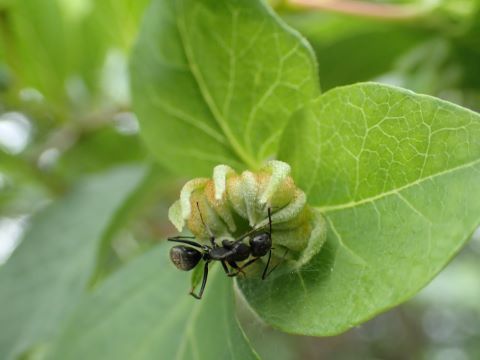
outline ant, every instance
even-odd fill
[[[221,241],[221,247],[215,241],[215,237],[204,221],[198,203],[196,203],[202,223],[209,233],[211,245],[203,245],[191,240],[196,238],[189,236],[179,236],[168,238],[169,241],[185,244],[190,246],[178,245],[171,248],[170,253],[170,258],[173,263],[178,269],[186,271],[192,270],[202,258],[205,262],[202,283],[198,294],[194,294],[194,289],[190,290],[190,294],[197,299],[201,299],[206,285],[208,274],[208,268],[211,261],[220,261],[227,276],[236,276],[240,273],[244,274],[243,269],[250,265],[268,253],[268,259],[262,275],[262,281],[276,268],[276,266],[267,273],[271,258],[272,252],[272,230],[271,209],[268,207],[269,230],[258,232],[259,228],[249,231],[233,241],[225,239]],[[250,256],[254,257],[241,266],[238,266],[237,262],[247,260]],[[250,235],[250,237],[248,245],[241,241]],[[236,270],[233,272],[228,271],[227,263]]]

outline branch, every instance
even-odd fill
[[[315,9],[350,15],[387,20],[411,20],[421,17],[431,10],[430,8],[424,6],[406,5],[384,4],[350,0],[286,0],[286,4],[299,9]]]

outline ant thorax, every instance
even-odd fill
[[[200,218],[202,223],[209,235],[210,245],[203,245],[193,240],[195,237],[184,237],[180,236],[169,238],[169,241],[180,243],[186,245],[177,245],[171,248],[170,253],[171,260],[178,269],[186,271],[192,270],[203,258],[204,264],[202,282],[199,292],[195,294],[194,290],[196,286],[194,282],[190,294],[199,300],[202,296],[207,282],[209,265],[212,261],[216,261],[220,262],[225,273],[229,276],[236,276],[239,274],[245,274],[243,270],[251,265],[264,256],[268,254],[268,258],[262,274],[263,281],[276,268],[278,264],[268,271],[272,255],[272,223],[271,208],[267,209],[268,219],[268,230],[264,230],[260,232],[255,228],[239,237],[234,240],[225,239],[221,240],[221,246],[216,241],[215,236],[209,225],[205,222],[198,202],[196,202],[196,209]],[[248,244],[244,242],[248,238]]]

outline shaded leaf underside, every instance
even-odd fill
[[[138,258],[108,279],[90,296],[85,299],[70,320],[63,334],[52,351],[48,359],[218,359],[257,359],[234,317],[231,281],[218,269],[212,269],[207,289],[201,301],[197,301],[188,295],[188,274],[179,271],[169,262],[167,246],[163,245]]]
[[[0,333],[0,358],[5,359],[14,358],[31,347],[49,342],[59,331],[59,327],[78,302],[86,287],[95,266],[98,246],[119,209],[140,183],[144,174],[144,169],[132,167],[114,170],[106,174],[93,176],[82,182],[66,197],[50,206],[33,219],[33,223],[19,247],[0,272],[0,322],[6,326]]]

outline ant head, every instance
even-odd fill
[[[269,232],[262,232],[251,237],[249,242],[250,244],[252,256],[259,257],[266,255],[268,253],[272,246],[272,241],[271,236]]]
[[[194,268],[198,264],[202,257],[202,253],[198,250],[191,247],[181,245],[177,245],[170,249],[170,258],[172,262],[177,268],[181,270],[188,271]]]

